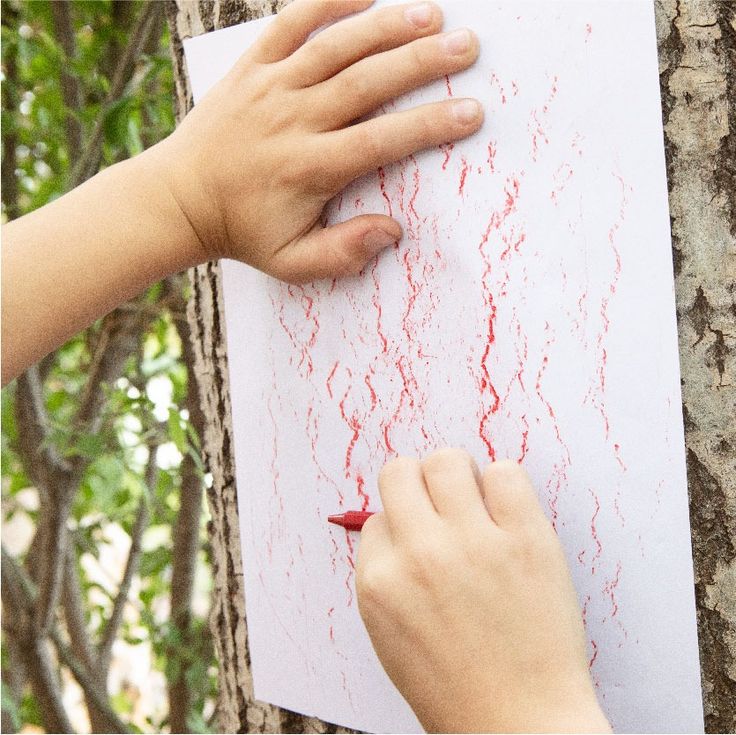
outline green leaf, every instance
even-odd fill
[[[169,436],[176,446],[179,451],[183,454],[187,452],[189,448],[187,437],[187,433],[182,425],[182,420],[177,409],[172,406],[169,410],[168,422]]]

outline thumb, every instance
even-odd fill
[[[273,256],[270,273],[281,280],[293,283],[301,283],[326,278],[357,275],[371,259],[384,249],[398,242],[403,236],[402,227],[393,219],[384,215],[359,215],[347,221],[324,228],[319,222],[309,231]]]

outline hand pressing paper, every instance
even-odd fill
[[[413,714],[381,669],[358,614],[354,589],[354,558],[359,537],[327,522],[327,515],[350,509],[378,509],[377,472],[395,454],[422,455],[441,445],[465,446],[479,461],[514,458],[526,466],[567,552],[588,632],[590,667],[603,706],[616,731],[695,732],[703,728],[688,515],[668,211],[653,9],[645,2],[465,2],[444,2],[445,28],[471,26],[481,40],[481,58],[472,69],[385,106],[398,109],[455,95],[482,99],[487,119],[481,131],[466,141],[427,152],[360,179],[331,204],[330,221],[342,221],[361,213],[384,212],[403,221],[405,241],[370,265],[360,278],[290,287],[237,262],[222,262],[249,638],[256,698],[352,728],[381,732],[420,731]],[[195,100],[224,75],[268,19],[207,34],[184,44]]]

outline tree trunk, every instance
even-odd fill
[[[692,528],[701,661],[707,731],[736,731],[736,466],[736,436],[734,368],[736,256],[736,12],[733,5],[715,0],[656,0],[656,9],[662,98],[670,196]],[[189,315],[206,426],[204,441],[207,463],[215,481],[208,493],[212,519],[209,529],[215,567],[214,603],[211,622],[219,663],[219,730],[226,732],[336,732],[334,726],[253,700],[246,630],[232,445],[232,432],[219,265],[211,263],[192,270]],[[182,39],[274,12],[285,0],[216,0],[211,4],[192,0],[168,0],[179,118],[191,107],[192,100],[182,52]]]

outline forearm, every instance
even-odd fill
[[[160,180],[157,167],[162,151],[155,147],[140,156],[108,168],[81,186],[55,201],[3,227],[2,264],[2,378],[3,384],[95,320],[165,276],[184,269],[205,258],[195,234],[168,189]]]

